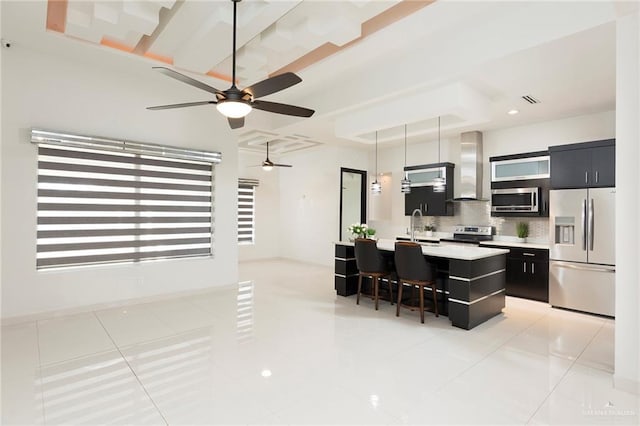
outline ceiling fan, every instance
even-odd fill
[[[237,3],[243,0],[231,0],[233,4],[233,41],[232,64],[232,84],[230,88],[222,91],[185,75],[165,67],[152,67],[163,74],[215,95],[215,100],[193,102],[158,106],[146,107],[150,110],[158,110],[178,108],[212,104],[216,104],[218,111],[228,118],[229,125],[233,130],[244,126],[244,118],[253,108],[269,112],[300,117],[311,117],[315,111],[307,108],[291,105],[260,100],[256,99],[281,91],[302,81],[300,77],[292,72],[288,72],[271,77],[254,84],[241,90],[236,87],[236,25]]]
[[[262,169],[266,171],[270,171],[275,167],[292,167],[292,165],[284,164],[279,164],[272,162],[269,158],[269,142],[266,143],[267,149],[266,159],[262,162],[263,163],[259,166],[254,166],[257,167],[262,167]]]

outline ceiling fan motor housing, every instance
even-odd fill
[[[230,88],[223,91],[165,67],[154,67],[166,75],[185,83],[215,95],[216,100],[203,101],[150,107],[146,109],[159,110],[213,104],[217,104],[217,109],[228,118],[229,124],[232,129],[244,127],[244,117],[254,108],[268,112],[301,117],[311,117],[315,111],[307,108],[255,99],[278,92],[301,82],[300,78],[292,72],[288,72],[267,78],[241,90],[235,86],[236,64],[236,39],[237,27],[236,23],[237,5],[241,0],[231,0],[234,4],[233,17],[232,84]]]

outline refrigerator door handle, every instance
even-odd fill
[[[579,270],[592,271],[603,272],[616,273],[615,267],[595,267],[592,265],[586,266],[582,266],[571,263],[568,263],[560,261],[554,261],[553,266],[564,268]]]
[[[589,242],[590,250],[593,251],[594,249],[594,200],[590,198],[589,213],[589,228],[588,232],[589,236]]]
[[[581,223],[582,227],[582,250],[586,251],[587,249],[587,238],[586,219],[586,215],[587,203],[586,199],[582,201]]]

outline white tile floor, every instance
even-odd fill
[[[280,260],[240,264],[242,284],[201,295],[2,327],[2,424],[343,424],[639,424],[640,398],[612,387],[614,321],[550,308],[543,304],[508,297],[505,313],[470,331],[452,328],[447,318],[426,314],[426,324],[420,324],[417,314],[403,310],[399,319],[387,302],[377,312],[367,297],[356,307],[355,297],[337,297],[333,289],[333,272],[328,268]]]

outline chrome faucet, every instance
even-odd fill
[[[411,241],[415,243],[415,229],[416,229],[414,221],[415,213],[417,212],[420,217],[420,223],[421,221],[423,216],[421,210],[419,209],[414,209],[411,215],[410,221],[411,233]]]

